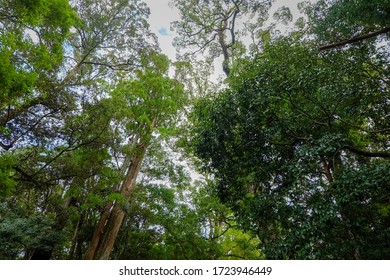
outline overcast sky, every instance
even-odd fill
[[[172,41],[174,36],[170,30],[170,24],[171,22],[179,19],[179,15],[177,9],[170,8],[168,4],[170,0],[143,0],[149,6],[151,13],[149,20],[150,26],[152,31],[158,36],[161,49],[164,54],[168,55],[169,58],[173,60],[175,59],[175,49],[172,45]]]

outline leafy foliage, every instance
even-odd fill
[[[386,198],[382,196],[388,191],[389,178],[383,166],[389,167],[385,159],[369,159],[373,157],[388,157],[388,126],[381,121],[387,116],[388,89],[382,78],[386,77],[387,70],[383,63],[387,54],[377,53],[373,59],[370,47],[324,55],[299,44],[282,40],[265,48],[263,53],[254,59],[240,62],[230,79],[230,87],[209,100],[201,101],[195,109],[196,123],[193,140],[196,154],[203,159],[205,170],[216,175],[218,196],[234,209],[242,226],[257,233],[263,242],[263,249],[268,258],[387,258],[388,252],[379,240],[373,241],[377,231],[388,232],[387,218],[376,220],[381,211],[373,205],[386,205]],[[358,200],[350,194],[364,192],[368,195]],[[380,173],[375,175],[369,171],[372,167]],[[361,181],[357,182],[347,181],[351,177]],[[362,186],[370,187],[370,192]],[[357,222],[360,226],[351,226]]]
[[[64,233],[55,230],[55,222],[52,217],[35,214],[27,217],[22,209],[7,209],[5,204],[3,202],[0,206],[0,215],[1,219],[0,226],[0,242],[1,246],[0,257],[2,259],[28,259],[34,256],[34,252],[38,251],[43,252],[49,252],[57,248],[65,238]]]
[[[387,0],[375,0],[371,1],[357,0],[352,1],[348,0],[334,0],[332,1],[319,1],[310,9],[311,27],[318,36],[319,42],[334,42],[364,34],[381,29],[382,28],[389,27],[390,7],[390,2]]]
[[[389,50],[388,45],[389,1],[320,1],[314,4],[303,3],[298,6],[308,14],[284,40],[276,30],[280,24],[288,24],[293,18],[289,8],[279,7],[270,21],[268,14],[272,1],[225,0],[221,1],[171,1],[179,10],[181,18],[172,25],[177,34],[175,45],[186,52],[173,64],[159,49],[156,37],[150,30],[148,22],[149,8],[140,0],[51,0],[21,1],[0,0],[0,259],[83,259],[93,253],[93,258],[132,259],[385,259],[390,257],[389,156]],[[227,75],[226,87],[220,90],[212,77],[212,61],[219,56],[223,57],[223,69]],[[203,175],[195,174],[194,162],[201,163]],[[204,60],[194,61],[198,53],[204,54]],[[245,47],[244,38],[253,40]],[[192,117],[186,114],[193,109]]]
[[[39,1],[2,1],[1,6],[1,14],[0,57],[2,62],[0,68],[0,84],[2,89],[0,96],[0,109],[3,110],[5,106],[11,105],[14,106],[21,104],[21,100],[30,100],[33,94],[33,90],[54,68],[59,66],[63,58],[63,44],[70,31],[70,28],[76,20],[76,15],[66,0],[41,0]]]

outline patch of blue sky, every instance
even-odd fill
[[[167,29],[168,28],[162,27],[161,26],[158,30],[158,33],[163,36],[168,36],[170,35]]]

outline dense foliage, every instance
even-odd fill
[[[188,104],[187,92],[178,81],[167,76],[172,66],[165,55],[159,53],[156,37],[149,29],[148,21],[149,8],[140,0],[80,1],[49,0],[33,1],[5,1],[0,1],[0,215],[0,259],[84,259],[90,251],[91,258],[174,259],[258,258],[262,256],[257,248],[258,238],[243,233],[235,226],[217,226],[223,234],[205,234],[218,229],[210,225],[221,221],[212,212],[224,208],[213,194],[196,195],[203,187],[196,188],[180,164],[175,164],[166,149],[177,150],[174,139],[179,131],[176,126],[183,115],[183,107]],[[118,222],[113,217],[119,217],[118,229],[113,229],[105,219],[108,212],[108,221]],[[102,236],[94,236],[102,223],[107,225]],[[176,67],[177,76],[184,71]],[[237,236],[237,241],[228,237]]]
[[[218,196],[233,209],[241,226],[258,234],[263,243],[262,247],[268,259],[368,259],[389,258],[389,189],[390,185],[389,152],[389,52],[388,45],[379,45],[375,39],[363,41],[353,46],[322,52],[307,39],[299,40],[295,39],[279,39],[265,47],[263,52],[252,58],[237,61],[235,71],[230,75],[228,88],[209,100],[200,100],[195,109],[195,128],[193,137],[195,152],[204,162],[203,168],[216,176]],[[334,18],[336,7],[350,8],[349,1],[336,1],[317,26],[327,25],[328,16]],[[318,14],[320,5],[312,10]]]
[[[174,64],[161,52],[155,35],[148,26],[149,7],[141,0],[0,0],[0,259],[357,259],[381,259],[390,257],[389,88],[389,1],[337,0],[299,3],[300,10],[306,13],[292,28],[293,15],[287,7],[279,7],[270,18],[272,1],[223,0],[170,1],[179,11],[180,19],[171,25],[177,36],[174,42],[180,54]],[[222,57],[223,85],[213,80],[212,63]],[[281,24],[291,24],[288,32],[280,33]]]

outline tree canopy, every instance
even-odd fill
[[[389,23],[390,1],[336,0],[298,3],[302,16],[296,20],[288,7],[273,7],[275,1],[215,0],[172,0],[170,4],[178,9],[180,18],[172,23],[178,55],[176,61],[170,61],[160,49],[157,37],[150,28],[148,20],[150,9],[142,0],[52,0],[22,1],[0,0],[0,259],[254,259],[386,259],[390,258],[389,87],[390,68]],[[221,57],[224,81],[215,81],[211,62]],[[287,32],[278,32],[281,23],[290,28]]]
[[[388,46],[378,46],[374,37],[342,50],[333,50],[325,53],[310,43],[292,38],[282,38],[265,47],[263,51],[255,57],[238,61],[229,78],[229,87],[213,97],[199,101],[195,108],[194,151],[204,161],[203,168],[215,175],[217,183],[216,187],[219,197],[233,209],[242,227],[257,233],[262,241],[262,249],[268,258],[279,259],[367,259],[388,258],[389,215],[388,210],[389,170],[389,89]],[[322,11],[323,19],[315,23],[318,27],[327,26],[326,20],[335,16],[337,5],[349,9],[349,1],[335,1],[328,11]],[[322,2],[311,11],[318,15]],[[335,25],[335,29],[343,27]]]

